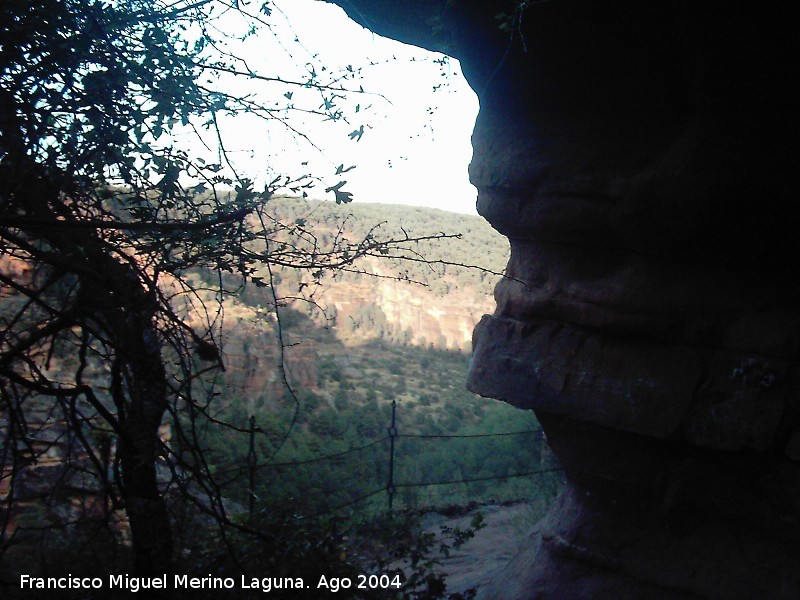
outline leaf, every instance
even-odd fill
[[[348,203],[352,201],[352,193],[348,192],[343,192],[335,191],[335,200],[337,204]]]
[[[343,164],[341,164],[337,167],[335,175],[338,175],[352,170],[356,168],[356,165],[345,168]]]
[[[360,129],[355,130],[348,135],[351,140],[355,139],[358,143],[360,140],[364,133],[364,126],[362,125],[358,128]]]
[[[236,197],[236,201],[245,202],[255,197],[255,193],[252,188],[254,183],[248,179],[242,179],[240,184],[235,185]]]
[[[348,203],[352,201],[352,194],[349,192],[345,192],[341,191],[342,187],[347,184],[347,180],[342,180],[334,186],[329,187],[325,189],[326,194],[333,191],[335,195],[335,200],[337,204],[344,204]]]

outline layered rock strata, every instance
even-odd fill
[[[470,389],[536,412],[567,473],[568,488],[487,598],[800,598],[800,321],[797,284],[800,239],[796,206],[800,198],[796,73],[800,72],[796,19],[787,5],[737,7],[707,2],[570,1],[489,3],[476,0],[352,1],[339,3],[355,18],[379,33],[455,55],[480,100],[470,177],[479,190],[478,209],[512,244],[507,279],[496,288],[497,309],[476,327]]]

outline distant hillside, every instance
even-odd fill
[[[356,269],[325,275],[314,285],[305,285],[314,280],[310,275],[278,270],[279,293],[287,297],[303,295],[316,301],[325,313],[310,304],[292,303],[293,308],[306,314],[319,323],[332,326],[341,340],[359,340],[380,339],[397,343],[469,351],[473,327],[483,314],[494,311],[492,293],[508,259],[509,250],[507,240],[491,228],[483,218],[432,209],[406,206],[356,203],[346,205],[293,198],[276,198],[272,208],[276,217],[283,222],[303,222],[306,229],[314,232],[320,247],[325,248],[339,236],[355,242],[370,234],[379,239],[414,238],[442,234],[457,236],[409,244],[399,253],[412,260],[385,258],[369,258],[358,263]],[[244,295],[250,302],[257,293],[250,289]]]
[[[494,311],[493,288],[506,262],[508,243],[479,218],[414,207],[356,204],[339,207],[333,203],[279,198],[273,208],[283,224],[301,220],[322,249],[336,236],[362,239],[377,223],[386,222],[374,235],[382,239],[407,233],[410,238],[437,233],[462,234],[461,238],[423,242],[408,249],[438,264],[369,257],[353,271],[318,278],[285,270],[272,271],[278,296],[287,300],[279,311],[283,353],[278,341],[271,286],[250,285],[226,303],[223,340],[227,370],[211,412],[216,417],[244,427],[251,415],[265,434],[255,438],[258,463],[266,465],[257,473],[256,490],[264,505],[276,510],[325,510],[370,494],[372,505],[385,507],[389,449],[386,435],[391,423],[392,403],[396,403],[396,430],[402,437],[395,447],[394,472],[399,489],[397,505],[414,506],[479,500],[529,498],[545,504],[558,487],[558,476],[549,473],[553,461],[533,413],[472,394],[465,389],[472,329],[483,313]],[[241,473],[248,454],[248,439],[231,430],[210,428],[205,443],[210,449],[208,460],[224,473]],[[225,487],[230,497],[245,501],[242,478]],[[542,469],[549,471],[543,475],[515,476]],[[285,388],[281,373],[285,373],[294,393]],[[453,263],[479,265],[482,270],[458,266]],[[286,467],[268,467],[275,462]]]
[[[220,278],[230,293],[214,318],[226,371],[211,370],[196,380],[195,399],[212,420],[190,423],[185,413],[162,427],[162,438],[191,465],[193,458],[175,427],[192,432],[193,441],[204,448],[203,462],[219,477],[222,494],[242,507],[257,495],[259,510],[311,514],[350,504],[361,510],[386,507],[390,448],[397,492],[395,506],[415,506],[525,497],[546,505],[559,485],[559,475],[552,472],[552,457],[533,413],[472,394],[465,389],[472,329],[483,314],[494,311],[492,291],[507,261],[508,243],[480,218],[415,207],[323,202],[278,197],[271,201],[276,228],[301,223],[306,242],[322,251],[341,239],[422,237],[441,233],[460,236],[403,245],[398,253],[416,261],[371,256],[347,271],[317,274],[265,267],[242,289],[240,276],[197,269],[185,274],[194,291],[188,296],[176,292],[175,308],[202,329],[201,306],[214,309]],[[39,462],[25,482],[25,497],[36,499],[52,485],[51,473],[63,465],[64,448],[46,450],[50,463]],[[51,403],[45,402],[33,413],[44,427],[38,431],[38,444],[67,445],[63,421],[50,421]],[[47,363],[51,372],[75,372],[78,356],[57,346]],[[39,527],[37,500],[29,500],[16,523]],[[393,405],[396,411],[396,444],[388,444]],[[79,505],[79,494],[66,497],[64,515]],[[90,356],[86,375],[107,367]],[[250,459],[257,468],[251,490],[247,469]],[[14,265],[16,277],[29,277],[24,264]],[[112,405],[108,390],[99,390],[100,402]],[[260,433],[251,437],[243,433],[253,422]],[[23,300],[8,295],[5,303]]]
[[[324,244],[344,223],[345,235],[352,240],[360,239],[380,225],[374,236],[378,238],[399,238],[406,232],[411,238],[439,233],[460,235],[460,239],[446,239],[423,242],[413,248],[425,258],[477,266],[491,271],[502,272],[508,259],[509,247],[506,238],[498,233],[481,217],[447,212],[436,209],[401,205],[355,203],[340,206],[332,202],[292,198],[276,198],[271,201],[274,214],[283,221],[302,219],[307,221],[309,229],[320,231],[320,241]],[[451,267],[444,268],[403,261],[388,261],[381,269],[396,276],[404,274],[431,287],[434,292],[441,295],[448,292],[448,284],[473,287],[490,296],[494,285],[480,270]]]

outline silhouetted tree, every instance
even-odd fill
[[[225,14],[237,11],[255,32],[270,14],[267,1],[248,12],[242,6],[214,0],[40,0],[5,0],[0,8],[0,340],[0,464],[5,500],[0,529],[0,553],[12,544],[11,516],[25,467],[38,462],[59,443],[36,443],[37,435],[55,421],[63,430],[75,471],[94,480],[110,511],[123,508],[129,520],[137,575],[168,571],[173,555],[172,527],[165,497],[173,491],[219,523],[233,525],[195,433],[198,422],[208,419],[214,371],[222,368],[222,298],[245,284],[266,289],[275,312],[280,302],[270,279],[274,267],[298,268],[317,278],[326,270],[347,269],[364,254],[386,255],[409,239],[381,239],[375,229],[351,243],[341,232],[324,245],[300,219],[285,223],[270,212],[270,201],[276,190],[305,191],[315,180],[280,178],[257,192],[252,181],[238,174],[221,145],[219,165],[204,163],[170,144],[169,133],[177,128],[205,128],[219,137],[219,116],[246,112],[274,119],[274,109],[212,87],[215,74],[284,81],[247,71],[246,65],[219,45]],[[284,83],[332,94],[345,94],[343,83],[326,85],[310,72],[308,80]],[[351,200],[341,181],[327,188],[335,193],[337,203]],[[172,427],[172,442],[166,443],[159,431],[168,420]],[[100,439],[114,439],[113,449],[96,442]],[[201,269],[214,276],[193,277]]]

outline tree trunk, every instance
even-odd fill
[[[105,274],[102,289],[94,281],[85,286],[85,291],[90,293],[96,311],[93,316],[113,339],[115,356],[112,376],[115,380],[112,393],[119,414],[120,434],[117,452],[122,470],[121,492],[130,524],[135,558],[135,571],[138,576],[149,576],[170,571],[172,555],[172,540],[167,506],[158,488],[156,463],[159,456],[159,429],[166,406],[166,374],[161,355],[160,339],[155,322],[157,306],[154,297],[145,290],[133,267],[104,254],[95,258]]]
[[[77,215],[71,196],[82,197],[70,174],[39,165],[28,155],[24,140],[25,127],[16,116],[25,107],[16,107],[13,97],[5,96],[1,99],[9,105],[0,111],[0,130],[5,157],[0,165],[0,202],[5,217],[23,217],[31,222],[18,237],[29,243],[32,262],[53,267],[63,274],[75,274],[80,284],[76,295],[69,293],[59,301],[73,306],[57,306],[71,317],[68,327],[92,323],[92,328],[102,334],[103,359],[112,361],[112,396],[116,405],[119,438],[117,450],[122,472],[121,490],[132,533],[136,575],[143,576],[170,571],[173,546],[167,506],[158,489],[156,464],[159,454],[159,429],[167,404],[167,377],[161,354],[161,341],[156,320],[159,307],[157,297],[148,290],[142,278],[144,267],[123,258],[121,248],[91,229],[70,227]]]

